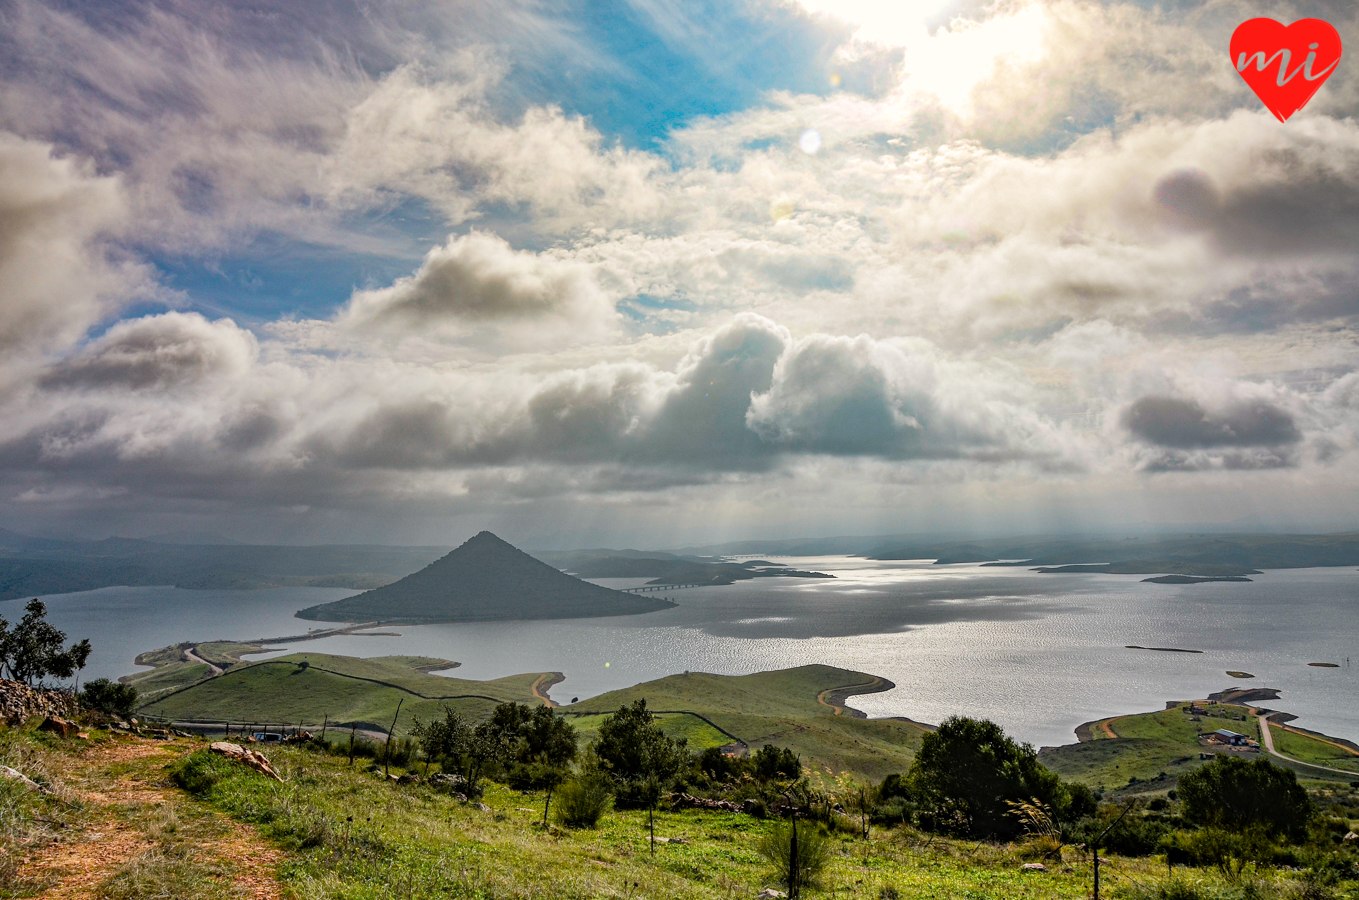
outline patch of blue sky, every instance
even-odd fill
[[[639,294],[619,302],[615,308],[623,316],[626,329],[635,334],[669,334],[688,326],[686,320],[699,309],[698,305],[681,295],[660,296]]]
[[[515,58],[511,82],[527,102],[559,104],[566,112],[586,117],[596,129],[628,146],[661,151],[671,131],[697,119],[727,115],[760,105],[769,91],[821,94],[831,91],[828,66],[833,51],[849,35],[846,29],[823,20],[813,20],[794,5],[768,2],[724,3],[709,0],[680,4],[651,0],[575,0],[559,13],[562,28],[571,31],[574,45],[587,50],[572,57]]]
[[[362,253],[346,248],[317,247],[274,234],[264,234],[240,252],[210,257],[152,255],[147,259],[158,268],[163,286],[184,296],[183,309],[197,311],[211,318],[229,316],[244,325],[255,325],[280,318],[328,318],[347,301],[354,290],[385,286],[399,277],[411,274],[419,262],[406,257]]]

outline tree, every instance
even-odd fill
[[[619,799],[631,804],[643,805],[648,809],[651,834],[651,849],[654,854],[654,811],[662,793],[689,761],[685,740],[667,738],[646,706],[646,699],[639,699],[630,706],[625,705],[602,722],[594,748],[601,767],[617,784]]]
[[[1262,828],[1272,837],[1300,838],[1314,813],[1314,807],[1304,788],[1298,784],[1295,773],[1262,758],[1249,761],[1236,757],[1220,757],[1180,778],[1177,789],[1185,818],[1200,825],[1214,827],[1230,832],[1243,833],[1254,827]]]
[[[935,731],[925,736],[909,774],[910,789],[927,823],[938,829],[976,837],[1014,837],[1022,825],[1011,813],[1008,801],[1036,801],[1057,811],[1066,810],[1069,798],[1060,778],[1040,764],[1031,745],[1016,743],[994,722],[952,716]]]
[[[79,696],[81,705],[113,717],[128,718],[133,715],[138,697],[138,690],[130,685],[114,682],[104,678],[99,678],[86,683]]]
[[[70,678],[85,665],[91,651],[90,641],[83,640],[63,650],[66,634],[45,621],[46,606],[36,598],[27,603],[24,617],[11,629],[7,621],[0,617],[0,673],[8,673],[8,678],[34,686],[49,677],[63,679]]]

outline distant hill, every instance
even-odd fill
[[[844,704],[853,696],[892,689],[893,683],[875,675],[824,665],[805,666],[740,676],[688,672],[605,693],[560,709],[584,735],[593,735],[605,716],[638,699],[645,699],[650,710],[669,715],[671,727],[679,729],[686,717],[706,724],[751,749],[771,744],[790,748],[819,775],[825,768],[876,780],[908,769],[921,739],[931,727],[903,719],[869,719]]]
[[[424,623],[440,622],[580,618],[646,613],[674,606],[670,601],[612,590],[582,581],[532,557],[485,530],[439,560],[389,585],[338,601],[308,608],[296,613],[299,618],[326,621],[359,622],[379,620]]]

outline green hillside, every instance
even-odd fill
[[[847,771],[876,779],[907,769],[927,726],[903,720],[859,718],[851,712],[837,712],[844,696],[890,688],[890,682],[864,673],[819,664],[737,677],[687,672],[594,697],[563,709],[564,714],[589,716],[612,712],[622,705],[644,698],[654,712],[685,713],[701,718],[723,734],[754,749],[769,744],[789,747],[817,770]]]
[[[330,722],[385,731],[401,703],[397,731],[408,731],[416,717],[428,720],[438,717],[444,705],[477,718],[485,717],[496,704],[511,701],[537,703],[532,687],[548,674],[532,673],[485,681],[438,677],[417,670],[439,662],[420,657],[393,657],[365,659],[314,653],[297,653],[271,660],[237,666],[223,674],[157,698],[142,707],[141,714],[183,722],[227,722],[248,724],[299,723],[319,726],[328,717]]]
[[[1199,754],[1232,753],[1253,758],[1261,756],[1296,771],[1301,778],[1323,781],[1345,781],[1346,775],[1327,772],[1318,766],[1359,773],[1359,750],[1348,747],[1344,741],[1271,724],[1271,732],[1277,754],[1272,755],[1264,748],[1257,751],[1230,750],[1201,742],[1198,735],[1224,729],[1238,733],[1258,742],[1262,738],[1256,706],[1201,700],[1193,703],[1205,712],[1190,714],[1188,700],[1159,711],[1114,717],[1086,724],[1076,730],[1081,742],[1040,751],[1041,762],[1065,778],[1086,783],[1093,788],[1124,795],[1165,793],[1174,788],[1180,776],[1206,763]]]

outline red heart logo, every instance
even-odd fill
[[[1286,27],[1272,18],[1256,18],[1243,23],[1235,30],[1230,43],[1231,59],[1237,71],[1265,105],[1283,123],[1307,103],[1338,65],[1342,51],[1341,39],[1335,28],[1321,19],[1302,19]]]
[[[1231,36],[1231,62],[1268,109],[1283,123],[1306,104],[1340,63],[1340,34],[1322,19],[1300,19],[1286,27],[1272,19],[1251,19],[1240,24]]]

